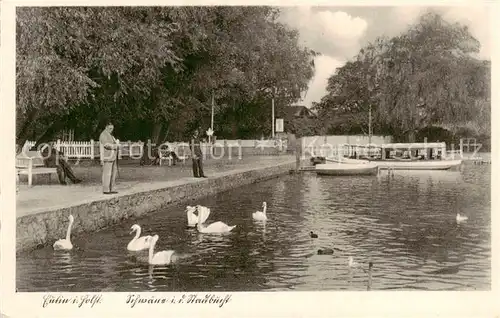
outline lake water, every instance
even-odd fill
[[[209,291],[310,290],[367,290],[368,276],[364,269],[350,270],[347,265],[349,255],[366,269],[369,261],[373,262],[371,290],[489,290],[491,273],[490,208],[490,165],[478,166],[467,164],[461,172],[395,171],[394,176],[388,176],[386,171],[375,177],[319,177],[314,174],[290,175],[237,189],[190,203],[204,205],[212,209],[207,223],[218,221],[237,226],[234,232],[224,235],[200,234],[186,227],[185,204],[173,206],[139,219],[134,219],[87,236],[76,236],[71,240],[79,248],[69,252],[55,252],[49,247],[17,255],[17,287],[19,291]],[[147,251],[138,255],[127,252],[126,247],[131,238],[130,226],[136,222],[142,226],[144,235],[159,234],[156,250],[174,249],[179,257],[174,265],[151,267],[145,262]],[[252,220],[251,213],[261,208],[262,200],[267,202],[269,219],[264,226]],[[323,247],[335,248],[334,255],[317,255],[317,250]],[[466,223],[456,224],[456,212],[470,216]],[[310,238],[309,231],[317,233],[319,238]]]

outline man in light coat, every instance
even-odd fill
[[[101,160],[103,163],[102,181],[103,189],[103,194],[114,194],[118,192],[112,190],[115,186],[115,182],[117,171],[117,157],[118,145],[115,138],[112,135],[114,127],[112,123],[108,123],[105,128],[100,135],[99,140],[102,147]]]

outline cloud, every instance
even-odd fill
[[[353,17],[344,12],[319,11],[315,16],[318,18],[317,23],[323,27],[323,34],[329,39],[335,39],[347,41],[355,43],[365,31],[367,27],[366,21],[358,17]]]
[[[326,55],[321,55],[323,56],[318,56],[315,60],[316,71],[315,75],[310,84],[307,93],[303,99],[299,104],[309,107],[311,106],[312,102],[316,101],[317,103],[326,93],[326,87],[328,82],[328,78],[335,72],[336,68],[341,67],[346,61],[336,59]]]
[[[329,8],[321,9],[312,9],[309,7],[294,7],[290,8],[283,8],[281,16],[281,21],[299,30],[301,42],[306,46],[322,54],[315,59],[316,70],[315,75],[310,84],[306,95],[300,103],[301,104],[310,107],[313,101],[319,101],[326,93],[327,79],[335,72],[336,68],[340,67],[344,64],[346,60],[352,57],[358,52],[362,45],[361,40],[363,38],[368,26],[367,21],[362,18],[349,14],[342,10],[334,11]]]
[[[309,7],[284,8],[281,18],[283,22],[300,31],[300,39],[308,47],[325,55],[344,58],[350,57],[360,49],[359,40],[363,35],[366,30],[368,25],[366,21],[359,17],[355,17],[343,11],[319,10],[313,10]]]

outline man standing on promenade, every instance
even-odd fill
[[[102,181],[103,189],[103,194],[114,194],[118,192],[112,190],[115,185],[115,181],[117,172],[117,154],[118,146],[115,139],[112,134],[114,127],[112,123],[108,123],[105,128],[100,135],[99,140],[102,146],[101,160],[103,163]]]
[[[191,141],[192,164],[193,166],[193,174],[195,178],[207,178],[204,174],[203,169],[203,165],[202,158],[203,154],[201,148],[198,129],[194,131],[193,138]]]

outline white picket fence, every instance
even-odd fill
[[[55,148],[63,153],[67,157],[73,159],[90,159],[99,158],[100,153],[102,153],[102,148],[99,142],[94,140],[86,141],[65,141],[57,140],[54,144]],[[204,153],[209,153],[211,148],[247,148],[264,150],[265,149],[276,149],[281,152],[286,151],[287,145],[286,141],[276,140],[217,140],[214,144],[205,143],[201,143],[201,148]],[[141,141],[118,141],[120,145],[119,150],[119,158],[124,157],[140,158],[142,156],[146,143]],[[180,157],[190,153],[190,145],[186,142],[166,142],[161,145],[168,145],[169,149],[174,150]],[[31,149],[37,144],[33,141],[26,141],[23,147],[25,151],[38,149]],[[156,144],[151,143],[151,150]]]
[[[355,152],[360,153],[371,152],[376,150],[367,148],[369,141],[368,136],[346,136],[337,135],[333,136],[311,136],[301,138],[302,147],[302,151],[311,156],[323,154],[325,152],[336,155],[351,155]],[[204,154],[222,147],[226,151],[232,148],[233,150],[244,149],[249,150],[256,154],[273,154],[286,151],[288,147],[287,140],[272,139],[256,140],[235,140],[221,139],[212,144],[206,143],[201,143],[201,148]],[[91,159],[98,158],[101,151],[101,146],[99,142],[94,140],[86,141],[65,141],[57,140],[55,143],[55,148],[65,154],[68,158],[75,159]],[[119,152],[119,158],[123,157],[140,158],[143,154],[145,142],[139,141],[134,142],[130,141],[119,141],[120,145]],[[462,156],[466,147],[468,152],[470,147],[477,147],[476,139],[464,139],[460,141],[460,149],[452,149],[447,151],[447,157]],[[189,143],[185,142],[167,142],[163,145],[168,145],[170,149],[174,150],[180,157],[190,153]],[[392,139],[390,136],[372,136],[371,145],[391,143]],[[26,141],[23,147],[25,151],[37,149],[32,149],[35,145],[35,141]],[[156,146],[152,143],[150,149]]]
[[[99,144],[98,142],[94,142],[94,140],[86,141],[62,141],[58,140],[54,144],[54,146],[57,150],[62,152],[66,157],[71,158],[77,158],[79,159],[88,158],[92,159],[98,154]],[[37,144],[33,141],[26,141],[23,147],[23,149],[27,151],[32,150],[42,150],[40,149],[31,149]]]

